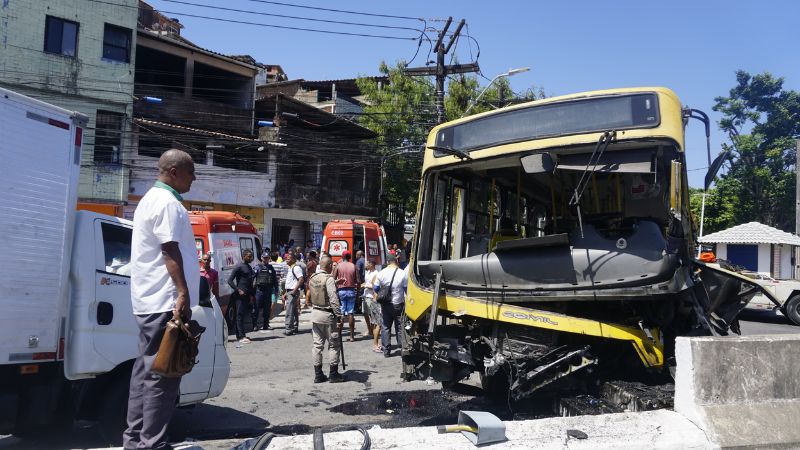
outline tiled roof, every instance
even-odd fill
[[[800,246],[800,237],[757,222],[751,222],[739,225],[698,238],[700,243],[752,244],[786,244]]]

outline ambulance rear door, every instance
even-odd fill
[[[384,263],[382,248],[383,245],[379,231],[378,225],[376,224],[367,223],[364,227],[365,245],[366,248],[365,253],[367,260],[375,262],[376,267],[382,267]]]

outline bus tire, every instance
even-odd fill
[[[120,445],[122,441],[122,436],[127,427],[127,411],[130,383],[130,373],[127,372],[120,375],[110,383],[103,398],[103,402],[99,407],[99,427],[103,437],[109,444]]]
[[[796,294],[789,299],[783,306],[783,312],[790,321],[795,325],[800,326],[800,294]]]

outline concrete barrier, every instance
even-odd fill
[[[672,411],[659,410],[639,413],[624,413],[589,416],[561,417],[531,420],[505,422],[507,441],[483,445],[477,447],[459,433],[437,434],[436,427],[397,428],[393,429],[371,428],[369,432],[373,449],[410,450],[436,449],[459,450],[489,449],[494,450],[629,450],[652,449],[667,450],[672,449],[695,450],[715,448],[697,427],[682,416]],[[358,431],[325,433],[324,438],[326,448],[337,449],[359,449],[364,439]],[[312,435],[279,436],[272,440],[269,449],[292,450],[307,450],[313,447]],[[586,439],[577,439],[568,435],[570,429],[579,430],[586,434]]]
[[[678,338],[676,342],[677,370],[675,380],[675,411],[687,418],[705,432],[710,441],[723,448],[741,447],[748,448],[796,448],[800,446],[800,350],[800,335],[769,335],[771,336]]]

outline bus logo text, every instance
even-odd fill
[[[502,315],[509,318],[518,319],[525,319],[533,321],[538,322],[546,323],[552,325],[558,325],[558,323],[551,320],[547,317],[534,314],[530,313],[526,313],[510,311],[504,311]]]

